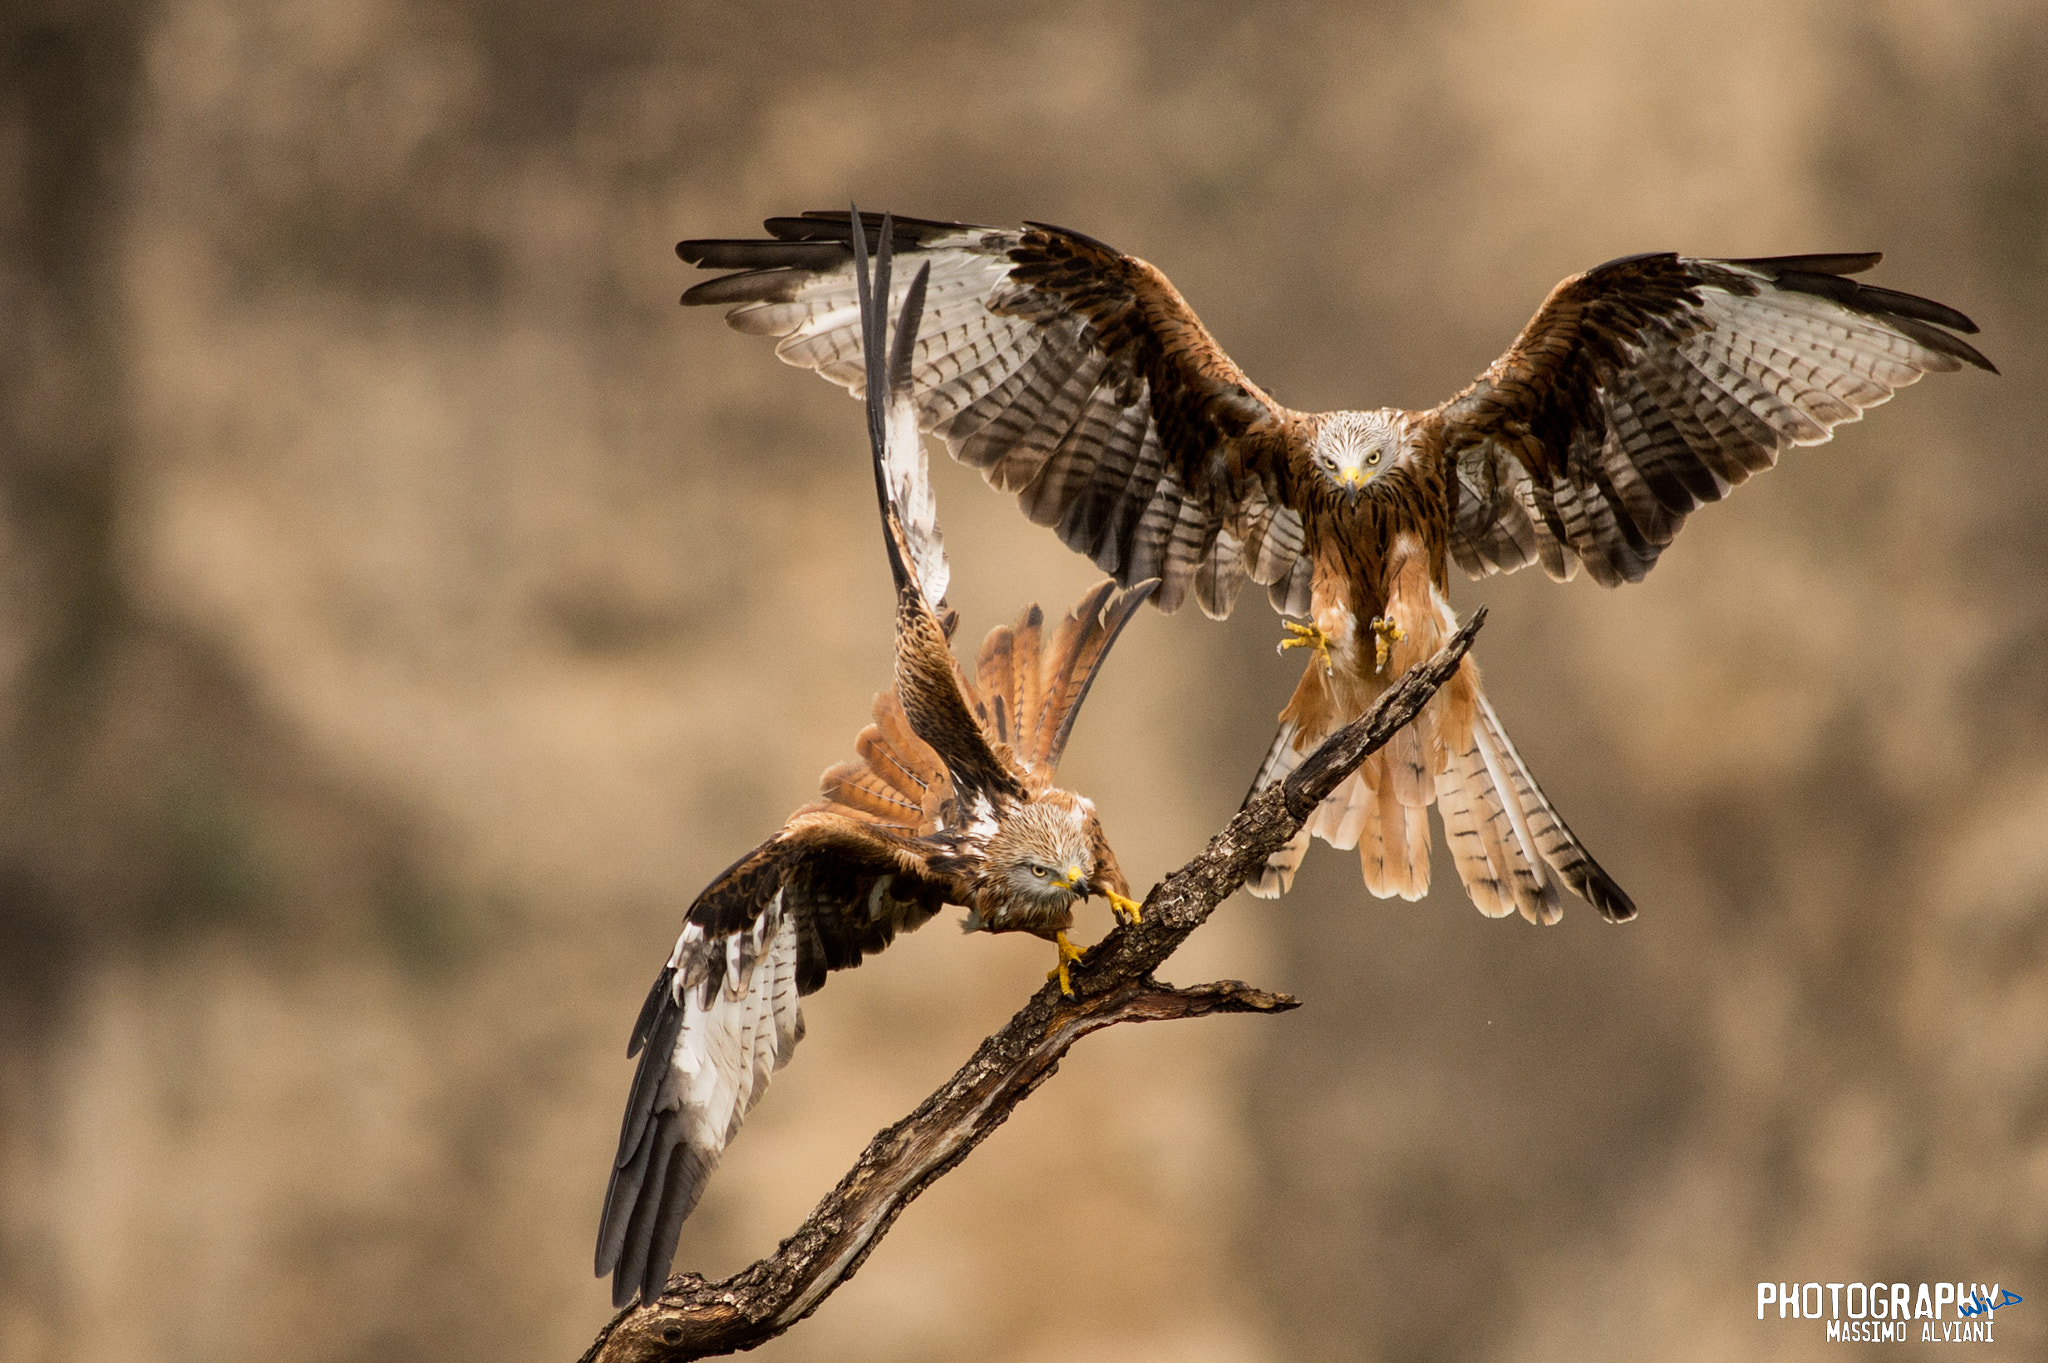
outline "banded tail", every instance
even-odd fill
[[[1365,885],[1375,896],[1420,899],[1430,886],[1430,847],[1427,806],[1435,802],[1460,879],[1476,907],[1492,918],[1518,911],[1532,923],[1555,923],[1562,915],[1561,889],[1567,886],[1612,922],[1628,921],[1637,913],[1632,900],[1587,851],[1547,799],[1500,723],[1468,661],[1418,719],[1365,762],[1322,803],[1293,839],[1271,857],[1247,886],[1256,897],[1275,898],[1288,889],[1313,835],[1340,849],[1358,848]],[[1307,756],[1296,723],[1283,723],[1252,787],[1251,795],[1284,778]]]

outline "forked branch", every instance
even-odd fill
[[[876,1135],[847,1175],[775,1254],[716,1284],[690,1273],[672,1278],[660,1299],[624,1310],[602,1329],[580,1363],[673,1363],[750,1349],[802,1320],[856,1271],[904,1208],[1006,1120],[1017,1105],[1052,1074],[1078,1038],[1110,1025],[1233,1012],[1279,1012],[1297,1006],[1297,1000],[1231,981],[1181,988],[1157,982],[1151,973],[1272,854],[1292,837],[1315,808],[1369,755],[1412,719],[1454,672],[1486,616],[1482,608],[1433,658],[1407,672],[1364,717],[1331,736],[1282,783],[1251,800],[1199,855],[1155,887],[1144,903],[1142,923],[1118,927],[1070,974],[1076,997],[1067,998],[1049,983],[913,1114]]]

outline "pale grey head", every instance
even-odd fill
[[[1403,414],[1390,408],[1374,411],[1344,411],[1328,413],[1319,420],[1312,447],[1312,460],[1317,469],[1348,502],[1354,502],[1369,484],[1401,457],[1407,434]]]
[[[1006,912],[1002,916],[1035,921],[1067,921],[1075,902],[1090,895],[1095,868],[1092,806],[1084,799],[1057,789],[1025,805],[1006,818],[986,849],[989,876]]]

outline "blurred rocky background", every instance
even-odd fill
[[[988,7],[669,0],[13,0],[0,26],[0,1356],[8,1360],[571,1360],[608,1313],[589,1258],[638,1004],[698,886],[812,793],[887,676],[889,603],[855,406],[674,297],[691,281],[669,245],[848,200],[926,216],[1070,223],[1158,263],[1250,373],[1296,407],[1434,403],[1486,365],[1560,276],[1630,251],[1887,251],[1877,279],[1972,312],[2004,377],[1938,376],[1697,518],[1646,585],[1615,592],[1526,576],[1456,589],[1497,609],[1479,647],[1502,715],[1552,797],[1644,909],[1618,930],[1576,904],[1548,931],[1473,913],[1442,858],[1429,902],[1370,901],[1350,857],[1318,847],[1290,899],[1231,904],[1173,965],[1176,979],[1235,975],[1306,997],[1295,1015],[1131,1028],[1090,1040],[1002,1132],[912,1209],[851,1286],[764,1355],[777,1360],[1804,1359],[1823,1352],[1820,1323],[1754,1319],[1758,1280],[1998,1280],[2030,1299],[1997,1314],[1999,1352],[2040,1357],[2047,1329],[2048,1195],[2048,463],[2048,6],[2021,3],[1033,4]],[[905,1112],[1044,979],[1042,945],[961,937],[941,922],[811,1000],[809,1040],[748,1125],[686,1233],[678,1265],[722,1275],[773,1249],[878,1127]],[[1234,809],[1299,664],[1275,659],[1276,620],[1250,603],[1229,624],[1143,615],[1094,694],[1063,774],[1096,798],[1134,881],[1175,867]],[[1086,586],[1091,570],[950,464],[940,491],[967,633]]]

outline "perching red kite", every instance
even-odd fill
[[[1119,632],[1158,584],[1145,581],[1120,594],[1109,580],[1089,591],[1049,636],[1036,606],[985,640],[971,681],[957,665],[933,601],[943,599],[947,572],[907,383],[910,345],[899,343],[890,372],[900,380],[893,392],[883,367],[885,317],[876,306],[865,323],[868,415],[885,539],[897,593],[895,685],[875,698],[872,723],[857,739],[858,758],[824,773],[821,800],[797,811],[777,833],[717,877],[690,906],[683,932],[640,1013],[628,1051],[640,1055],[598,1236],[596,1273],[613,1275],[615,1304],[659,1296],[685,1220],[741,1121],[803,1034],[799,999],[953,903],[968,908],[967,930],[1031,932],[1057,944],[1060,986],[1080,954],[1066,939],[1076,901],[1097,893],[1128,918],[1139,914],[1091,802],[1050,782],[1083,698]],[[907,291],[898,342],[915,338],[925,282],[922,273]],[[886,250],[875,267],[883,300],[889,296]]]

